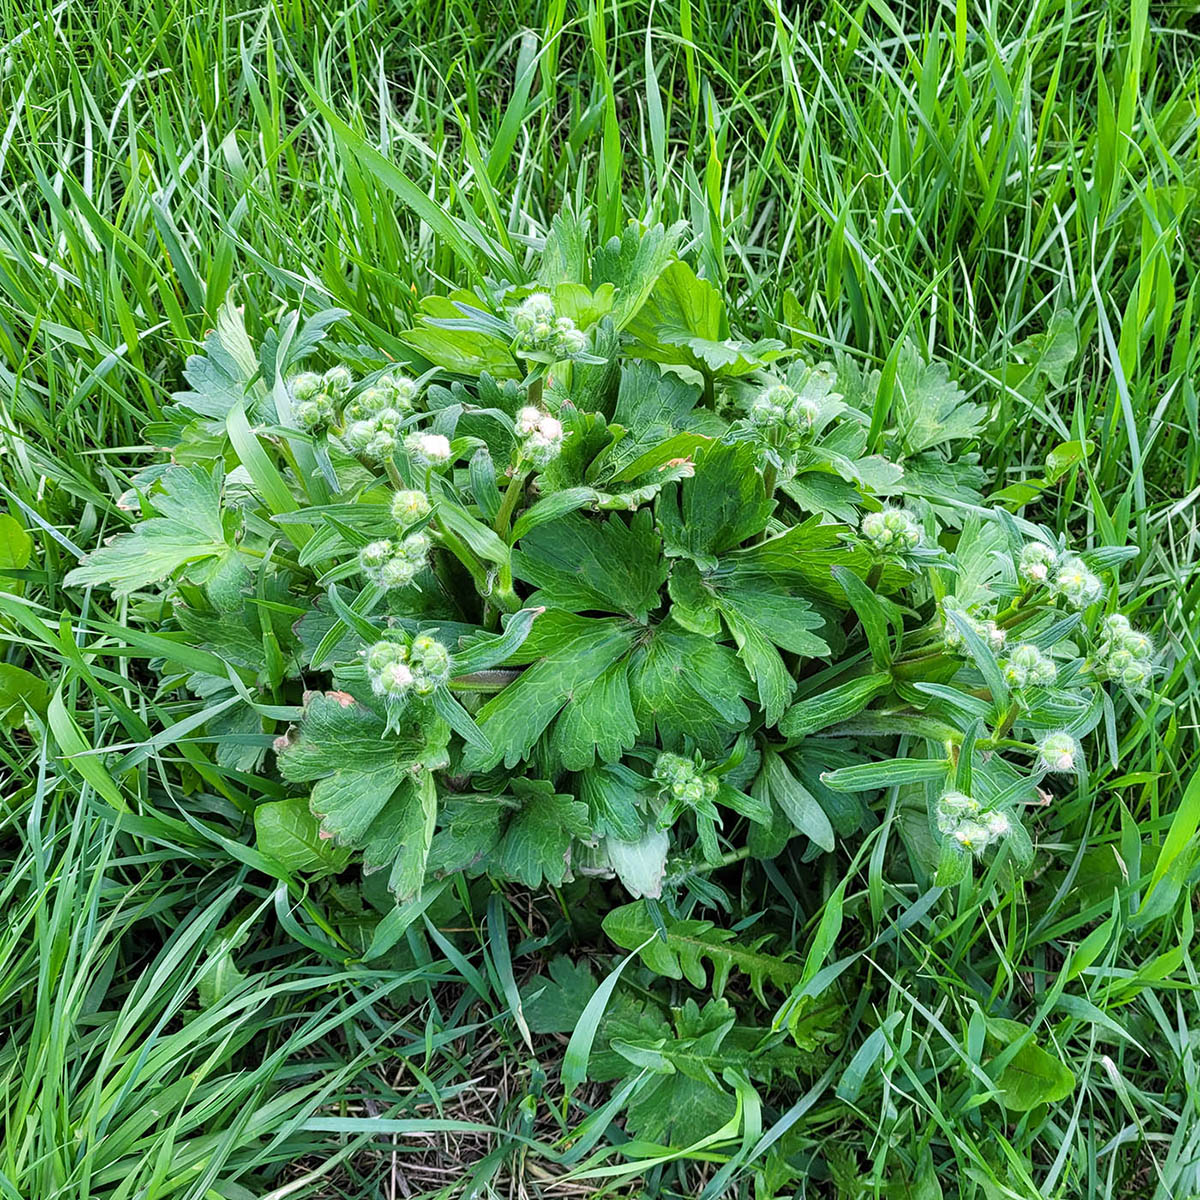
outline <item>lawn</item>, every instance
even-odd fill
[[[1198,631],[1200,28],[1187,6],[1085,3],[793,6],[720,0],[464,3],[0,0],[0,913],[0,1196],[7,1200],[223,1200],[445,1196],[1180,1198],[1200,1196],[1200,980],[1191,952],[1200,822]],[[468,699],[409,633],[400,659],[367,658],[367,682],[386,703],[424,677],[454,738],[443,806],[471,768],[516,811],[504,839],[467,864],[432,843],[443,872],[361,872],[362,840],[309,816],[307,791],[341,769],[342,701],[309,697],[282,664],[295,616],[322,602],[309,652],[380,635],[353,574],[370,549],[355,523],[428,451],[439,585],[459,596],[457,655],[487,687]],[[665,862],[637,901],[640,859],[586,875],[567,722],[509,734],[501,689],[584,654],[565,634],[600,611],[670,629],[679,679],[708,678],[732,734],[665,721],[646,681],[653,648],[630,650],[634,731],[659,757],[628,759],[678,819]],[[498,487],[466,451],[437,499],[438,446],[327,453],[325,431],[351,425],[336,379],[309,387],[336,408],[291,438],[283,409],[199,426],[178,392],[260,388],[259,363],[279,360],[278,397],[303,398],[283,361],[307,320],[315,371],[346,364],[357,382],[402,362],[441,414],[491,395],[519,446]],[[614,389],[605,354],[654,395],[689,391],[700,418],[631,434],[661,477],[538,475],[594,434],[571,423],[580,391]],[[1041,538],[1081,581],[1028,627],[1057,658],[1061,692],[1030,704],[983,620],[1022,625],[1021,538]],[[262,559],[237,606],[198,620],[220,581],[144,568],[153,545],[108,539],[164,507],[182,520],[215,505],[214,558]],[[1087,736],[1020,819],[995,816],[986,855],[955,801],[1034,739],[1043,711],[1073,729]],[[706,609],[729,550],[761,590],[804,594],[804,557],[850,548],[836,589],[738,632],[738,608]],[[558,570],[549,531],[572,531],[571,560],[642,537],[650,583],[604,608],[600,574],[583,602]],[[1002,550],[1008,567],[991,609],[951,616],[942,593],[986,573]],[[744,566],[806,519],[838,529],[771,574]],[[1147,634],[1147,680],[1120,687],[1111,613]],[[538,332],[541,286],[588,332],[585,351]],[[800,760],[836,721],[855,724],[806,788]],[[844,669],[877,682],[833,715],[813,715]],[[317,534],[301,520],[352,477],[361,516],[337,508]],[[851,437],[824,442],[833,388],[863,414]],[[669,278],[688,336],[639,315],[632,293],[664,313]],[[785,377],[786,447],[756,399]],[[722,510],[738,536],[702,532],[730,479],[746,485]],[[512,829],[548,812],[534,864]],[[923,528],[861,524],[881,499]],[[289,862],[265,814],[311,844]],[[587,225],[587,288],[564,280]],[[368,736],[388,745],[402,714],[386,707]],[[315,688],[354,689],[312,655]],[[938,796],[928,766],[947,756],[954,791]],[[223,372],[244,341],[253,348],[245,378]],[[571,485],[574,508],[526,516]],[[470,343],[512,387],[484,384]],[[912,487],[881,471],[904,458]],[[334,753],[314,730],[326,708]]]

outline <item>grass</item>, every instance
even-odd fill
[[[694,259],[736,299],[742,327],[885,370],[902,337],[946,358],[965,387],[996,406],[984,464],[1005,483],[1043,479],[1047,454],[1064,442],[1092,444],[1082,470],[1033,494],[1030,513],[1076,540],[1138,545],[1121,587],[1171,653],[1159,701],[1120,716],[1122,767],[1101,764],[1048,821],[1040,857],[1053,865],[1027,889],[998,892],[983,914],[905,933],[865,971],[875,1021],[896,1014],[900,1034],[856,1100],[822,1077],[798,1110],[770,1113],[768,1131],[795,1124],[820,1162],[799,1195],[886,1195],[907,1147],[926,1138],[958,1158],[943,1195],[1181,1197],[1200,1194],[1199,1016],[1189,899],[1140,928],[1132,919],[1163,836],[1197,765],[1197,501],[1200,491],[1197,31],[1183,7],[1089,4],[784,6],[697,0],[648,4],[281,3],[264,7],[217,0],[130,0],[122,5],[0,1],[0,478],[9,509],[36,538],[30,566],[5,570],[6,659],[55,681],[64,699],[54,741],[69,760],[19,728],[3,737],[3,968],[0,972],[0,1197],[382,1197],[424,1191],[537,1194],[562,1171],[555,1081],[560,1042],[524,1043],[510,1013],[506,975],[523,987],[549,950],[605,953],[599,934],[515,896],[449,942],[420,927],[380,960],[366,960],[316,905],[257,871],[244,842],[256,781],[206,767],[204,744],[166,730],[196,710],[193,700],[144,694],[138,657],[116,652],[126,608],[74,607],[57,586],[81,548],[121,523],[115,501],[152,450],[153,424],[230,287],[256,329],[287,307],[332,302],[349,310],[351,335],[388,348],[420,295],[493,269],[492,237],[519,269],[557,208],[572,202],[609,233],[629,218],[691,221]],[[951,1073],[976,1052],[967,1031],[981,996],[1037,1017],[1080,1081],[1068,1105],[998,1128]],[[743,905],[804,927],[836,884],[781,859],[779,871],[746,876]],[[750,1149],[736,1170],[681,1162],[655,1167],[639,1185],[599,1178],[570,1185],[581,1194],[640,1185],[647,1195],[749,1194]],[[1078,339],[1079,355],[1045,399],[1029,400],[1011,366],[1058,313]],[[908,901],[870,863],[849,889],[871,937]],[[1063,958],[1106,919],[1113,923],[1094,968],[1062,987]],[[138,806],[118,820],[103,795],[114,776]],[[503,910],[512,957],[497,954],[488,917]],[[231,986],[207,1009],[196,991],[217,976]],[[445,223],[447,210],[481,235],[462,238]]]

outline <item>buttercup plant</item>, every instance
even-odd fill
[[[979,437],[987,412],[909,346],[899,357],[895,408],[880,419],[877,377],[844,362],[810,363],[781,343],[740,340],[718,292],[676,253],[683,230],[631,228],[589,251],[586,223],[561,216],[524,280],[492,282],[421,304],[401,364],[361,348],[339,364],[321,313],[291,343],[329,364],[319,373],[298,359],[237,360],[221,350],[241,316],[227,309],[206,353],[243,371],[234,379],[194,365],[174,411],[176,440],[214,446],[212,466],[155,464],[137,478],[141,523],[90,553],[68,580],[74,586],[105,585],[169,613],[174,635],[206,651],[185,682],[236,717],[242,742],[260,740],[242,768],[266,771],[311,827],[289,868],[319,878],[345,870],[348,851],[406,901],[444,877],[488,875],[536,889],[611,882],[671,919],[719,897],[729,864],[777,858],[793,838],[806,858],[855,853],[898,794],[928,832],[898,822],[881,868],[908,882],[952,888],[969,904],[976,877],[1030,866],[1047,775],[1081,771],[1113,687],[1150,688],[1155,647],[1115,610],[1123,548],[1065,548],[1046,530],[984,502],[963,447]],[[260,821],[259,854],[281,855],[276,823]],[[293,402],[289,426],[274,405],[281,388]]]

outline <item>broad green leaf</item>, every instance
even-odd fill
[[[649,510],[642,510],[627,523],[616,514],[599,521],[572,512],[551,524],[540,525],[526,534],[513,557],[514,574],[537,587],[532,602],[582,612],[624,613],[642,622],[659,603],[659,594],[668,570]]]
[[[27,711],[31,711],[43,717],[51,698],[51,687],[46,681],[19,667],[6,663],[0,663],[0,723],[14,729],[22,724]]]
[[[639,731],[632,706],[626,661],[619,660],[594,679],[582,684],[574,693],[555,726],[551,742],[552,748],[568,771],[591,767],[597,754],[604,763],[617,762],[623,753],[633,747]]]
[[[11,569],[22,570],[28,566],[32,555],[33,541],[28,532],[9,513],[0,513],[0,570]],[[5,588],[11,591],[12,581],[5,581]]]
[[[630,663],[630,690],[639,727],[646,732],[656,727],[667,745],[684,736],[692,737],[703,751],[714,754],[749,721],[750,711],[742,699],[752,694],[752,684],[733,649],[666,623],[656,628],[652,637],[635,650]]]
[[[691,557],[701,566],[715,567],[717,555],[735,548],[764,529],[774,505],[767,497],[764,483],[758,470],[753,447],[746,443],[712,443],[696,454],[695,475],[661,494],[656,508],[667,555]]]
[[[787,816],[795,828],[808,837],[823,850],[830,853],[835,847],[835,834],[828,817],[819,803],[790,770],[778,754],[772,752],[765,755],[763,766],[766,787],[771,798]]]
[[[1051,1104],[1063,1101],[1075,1088],[1075,1075],[1058,1057],[1039,1046],[1032,1038],[1029,1028],[1016,1021],[1000,1018],[988,1018],[987,1025],[988,1036],[1002,1047],[1007,1047],[1027,1038],[994,1079],[1003,1106],[1014,1112],[1026,1112],[1040,1104]]]
[[[350,857],[350,849],[338,847],[330,840],[321,835],[320,826],[303,797],[292,797],[284,800],[267,802],[257,806],[254,815],[257,848],[280,863],[287,871],[326,872],[342,870]]]
[[[310,802],[311,810],[321,823],[323,836],[334,838],[338,845],[362,850],[365,871],[390,868],[389,887],[402,899],[417,892],[422,882],[436,815],[436,796],[430,771],[446,763],[445,746],[448,729],[441,723],[408,721],[391,733],[384,719],[348,696],[317,694],[307,704],[297,737],[278,756],[281,775],[290,782],[315,782]]]
[[[183,566],[232,554],[222,516],[220,501],[220,480],[202,468],[171,467],[161,475],[160,488],[148,497],[159,515],[142,520],[131,532],[116,535],[108,544],[89,553],[64,581],[66,586],[106,585],[121,596],[168,577]]]
[[[522,801],[521,807],[510,819],[501,840],[494,853],[491,869],[528,887],[538,887],[544,881],[556,886],[561,885],[570,863],[571,838],[588,834],[587,806],[569,795],[556,793],[547,782],[515,780],[512,788]]]
[[[893,404],[893,422],[897,435],[906,455],[913,455],[928,448],[977,436],[987,415],[984,405],[969,402],[957,384],[950,380],[947,366],[939,361],[925,362],[911,343],[905,343],[899,355]]]
[[[502,761],[510,769],[527,756],[530,748],[574,695],[627,653],[635,637],[634,628],[618,620],[575,617],[559,613],[557,622],[547,625],[550,614],[543,617],[534,630],[545,629],[545,637],[537,640],[538,648],[546,646],[540,658],[523,660],[532,663],[516,680],[485,704],[476,716],[477,724],[494,749],[486,754],[473,749],[468,752],[466,765],[472,770],[485,770]],[[532,635],[521,651],[526,654],[536,638]]]

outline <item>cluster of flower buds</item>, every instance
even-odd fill
[[[923,536],[921,527],[907,511],[901,508],[887,507],[879,511],[866,514],[862,519],[861,526],[862,535],[872,549],[879,554],[901,554],[915,549],[920,546]]]
[[[993,619],[977,617],[963,611],[966,621],[970,627],[993,652],[998,653],[1004,648],[1007,638],[1007,631]],[[958,624],[946,614],[947,610],[955,609],[959,611],[957,598],[948,595],[942,602],[943,612],[943,641],[948,648],[958,651],[963,649],[964,639]]]
[[[747,413],[747,422],[771,442],[797,449],[811,432],[819,416],[819,408],[809,399],[801,396],[784,383],[776,383],[762,390],[752,402]]]
[[[1076,738],[1065,730],[1045,734],[1038,743],[1038,765],[1044,770],[1054,772],[1071,772],[1075,770],[1081,758],[1081,747]]]
[[[347,423],[369,419],[389,409],[402,413],[408,413],[413,410],[418,394],[418,387],[415,381],[408,377],[388,374],[379,378],[375,383],[361,391],[344,406],[344,418]]]
[[[425,493],[416,490],[406,489],[397,492],[393,495],[390,508],[391,516],[401,530],[406,529],[427,517],[431,511],[431,505]]]
[[[389,589],[405,587],[413,581],[424,565],[430,546],[429,538],[423,531],[409,535],[397,542],[385,539],[373,542],[362,548],[359,554],[359,566],[366,578],[375,585]]]
[[[1057,677],[1057,668],[1054,661],[1033,644],[1021,643],[1014,647],[1002,665],[1003,675],[1006,681],[1015,688],[1020,689],[1027,687],[1047,687],[1053,685]]]
[[[1100,675],[1135,691],[1145,688],[1153,675],[1154,644],[1149,636],[1133,627],[1127,618],[1120,614],[1113,614],[1106,618],[1103,625],[1102,638],[1097,655],[1097,670]]]
[[[652,777],[667,790],[678,806],[691,807],[715,816],[713,802],[719,789],[717,777],[704,773],[691,759],[668,752],[658,754]]]
[[[411,646],[399,641],[383,640],[376,642],[362,654],[371,685],[375,694],[389,700],[400,700],[411,694],[427,697],[450,678],[451,661],[449,653],[444,645],[428,634],[420,634],[412,640]]]
[[[994,809],[985,811],[978,801],[960,791],[948,791],[939,798],[936,808],[936,822],[938,830],[943,836],[948,837],[965,850],[980,856],[987,846],[1007,835],[1012,829],[1011,819],[1004,813]]]
[[[294,405],[292,414],[300,428],[313,433],[323,432],[335,421],[337,407],[353,384],[353,377],[347,367],[335,366],[324,373],[304,372],[294,377],[290,382],[290,390]]]
[[[552,298],[544,293],[533,293],[512,310],[511,321],[518,334],[521,347],[527,350],[551,353],[560,358],[569,358],[584,352],[588,347],[588,336],[577,328],[571,317],[557,316]]]
[[[559,420],[533,406],[524,406],[517,412],[514,424],[519,443],[520,457],[538,467],[544,467],[560,454],[564,437],[563,426]]]
[[[373,385],[361,391],[343,410],[344,427],[343,440],[351,451],[373,462],[381,462],[391,458],[406,417],[411,412],[417,393],[413,380],[404,377],[384,376]]]
[[[450,441],[443,435],[425,432],[414,432],[407,435],[404,440],[404,447],[414,467],[437,469],[444,466],[450,462],[452,454]]]
[[[1030,542],[1023,547],[1017,561],[1017,573],[1028,583],[1038,587],[1045,586],[1075,609],[1084,609],[1099,599],[1103,593],[1103,583],[1086,565],[1078,555],[1062,554],[1053,547],[1043,542]]]

